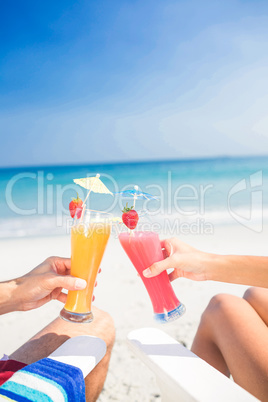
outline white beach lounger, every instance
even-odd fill
[[[69,339],[65,342],[48,357],[55,360],[78,367],[82,370],[84,378],[89,374],[100,361],[104,356],[106,352],[106,343],[101,339],[96,337],[90,336],[80,336],[74,337]]]
[[[128,344],[135,353],[155,374],[161,392],[162,402],[191,402],[195,401],[202,402],[248,402],[259,401],[257,399],[190,351],[171,337],[159,329],[151,328],[142,328],[128,333]]]

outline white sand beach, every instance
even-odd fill
[[[111,238],[102,263],[102,272],[98,278],[98,285],[95,291],[95,305],[109,312],[114,319],[117,335],[107,379],[99,401],[103,402],[111,400],[128,402],[157,401],[161,400],[158,387],[151,372],[132,354],[126,343],[126,334],[133,329],[148,326],[160,327],[169,334],[190,347],[202,312],[212,296],[220,292],[226,292],[242,296],[246,286],[235,285],[213,282],[194,282],[183,279],[173,282],[173,286],[178,297],[186,305],[186,312],[184,316],[175,322],[162,326],[154,322],[150,302],[142,283],[120,245],[117,239]],[[1,281],[20,276],[34,267],[49,255],[70,256],[70,250],[69,237],[49,237],[10,239],[1,241]],[[202,250],[226,254],[239,254],[268,255],[268,248],[267,244],[268,226],[265,226],[261,233],[256,233],[239,225],[229,226],[216,226],[213,235],[196,235],[180,236],[181,239]],[[1,326],[0,339],[0,353],[9,354],[57,316],[62,306],[60,302],[54,301],[37,310],[26,312],[15,312],[0,317]]]

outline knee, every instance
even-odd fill
[[[114,322],[110,314],[107,312],[96,307],[93,307],[92,309],[94,316],[94,320],[99,322],[100,324],[104,325],[108,328],[114,328]]]
[[[206,310],[209,315],[213,315],[224,314],[228,313],[229,309],[230,309],[232,305],[233,307],[234,299],[238,299],[236,297],[228,294],[218,294],[211,299]]]
[[[107,345],[107,349],[112,348],[114,344],[115,340],[115,327],[113,319],[108,313],[103,311],[103,317],[102,315],[103,325],[106,333],[104,341],[105,340]]]
[[[258,297],[258,288],[254,287],[251,287],[247,289],[244,294],[243,299],[247,301],[249,304],[253,305],[257,299]]]
[[[100,337],[106,342],[107,346],[107,348],[113,346],[115,339],[115,327],[113,319],[110,314],[102,310],[95,307],[94,306],[93,310],[95,325]]]
[[[217,325],[217,322],[223,322],[231,315],[234,308],[234,305],[242,299],[232,295],[224,294],[218,294],[211,299],[207,307],[202,316],[201,320],[201,324],[206,326],[211,324],[213,325]]]

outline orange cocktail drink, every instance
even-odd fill
[[[87,286],[85,289],[76,291],[69,291],[64,309],[60,313],[61,317],[67,320],[75,322],[88,322],[92,321],[93,317],[91,310],[92,297],[97,275],[104,252],[110,236],[111,228],[111,220],[110,215],[102,212],[86,210],[82,219],[74,225],[71,230],[71,275],[87,280]]]

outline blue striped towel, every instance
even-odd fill
[[[37,362],[27,366],[18,371],[7,381],[0,387],[0,401],[45,402],[85,402],[85,385],[82,371],[78,368],[49,358],[45,358]]]

